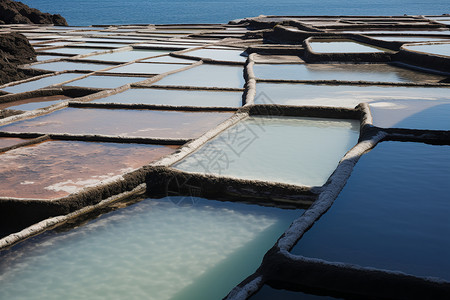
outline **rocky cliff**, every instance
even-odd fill
[[[8,82],[19,80],[28,77],[29,74],[17,68],[18,65],[30,63],[36,60],[36,55],[34,49],[23,35],[16,33],[5,33],[0,35],[0,84],[4,84]]]
[[[22,3],[9,0],[0,0],[0,24],[53,24],[62,26],[66,26],[68,25],[66,21],[63,17],[58,14],[53,15],[48,13],[44,13],[36,9],[28,7],[28,6]]]

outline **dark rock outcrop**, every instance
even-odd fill
[[[57,14],[52,15],[48,13],[44,13],[36,9],[28,7],[28,6],[22,3],[9,0],[0,0],[0,24],[51,24],[63,26],[68,26],[67,22],[61,15]]]
[[[27,78],[30,74],[23,70],[17,69],[18,65],[26,64],[31,62],[36,61],[36,55],[34,50],[26,38],[26,37],[18,33],[7,33],[3,34],[0,34],[0,84],[4,84],[9,82]]]

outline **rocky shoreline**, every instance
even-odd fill
[[[62,16],[58,14],[54,14],[44,13],[36,9],[30,7],[20,2],[13,1],[9,0],[2,0],[0,3],[0,24],[52,24],[60,26],[67,26],[68,24],[66,20]]]
[[[0,84],[2,84],[27,78],[32,74],[18,68],[19,65],[30,63],[36,61],[36,53],[26,37],[18,33],[5,32],[0,35]],[[67,22],[63,17],[58,14],[54,14],[44,13],[36,9],[29,7],[22,3],[9,0],[2,0],[0,3],[0,24],[52,24],[62,26],[68,26]]]

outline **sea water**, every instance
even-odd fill
[[[64,16],[70,25],[112,24],[153,23],[157,24],[170,23],[225,23],[233,19],[264,15],[396,15],[411,14],[416,15],[448,13],[448,0],[413,1],[415,0],[396,1],[381,0],[374,5],[372,0],[361,0],[356,3],[352,1],[324,0],[319,2],[314,0],[304,0],[300,1],[290,0],[273,1],[265,0],[234,0],[230,1],[220,0],[202,0],[198,1],[188,0],[180,0],[176,2],[159,0],[152,1],[138,0],[123,1],[119,0],[100,0],[96,1],[82,0],[63,1],[51,0],[22,0],[23,3],[50,13],[58,13]]]

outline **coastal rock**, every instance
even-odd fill
[[[52,15],[48,13],[43,13],[37,9],[31,8],[21,2],[17,2],[9,0],[0,0],[0,24],[51,24],[63,26],[68,26],[67,22],[61,15],[57,14]]]
[[[7,33],[5,34],[0,34],[0,84],[4,84],[13,81],[23,79],[29,77],[24,71],[17,68],[20,65],[30,63],[36,60],[36,55],[34,50],[26,38],[26,37],[18,33]]]

